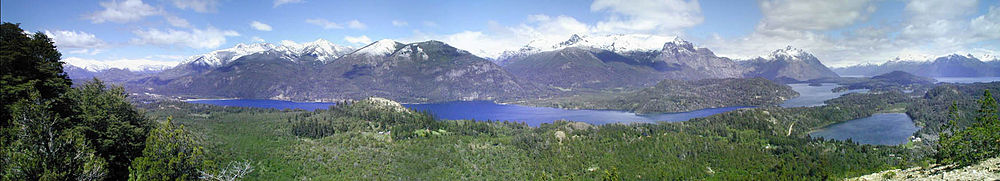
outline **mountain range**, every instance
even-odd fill
[[[930,61],[917,61],[896,59],[880,64],[864,64],[832,69],[836,72],[841,75],[873,76],[888,73],[895,71],[902,71],[921,76],[932,77],[979,77],[1000,76],[1000,60],[984,61],[971,55],[966,55],[953,54],[936,58]]]
[[[782,81],[803,81],[811,79],[837,76],[813,56],[801,50],[790,47],[753,59],[740,61],[717,56],[710,50],[678,38],[668,39],[635,35],[582,36],[574,35],[565,41],[548,44],[534,42],[516,51],[508,51],[492,59],[483,58],[439,41],[404,43],[391,40],[380,40],[360,48],[341,46],[322,39],[309,43],[279,45],[267,43],[243,44],[191,57],[174,67],[160,71],[129,74],[122,72],[96,73],[71,73],[70,77],[77,79],[82,76],[113,77],[110,81],[123,83],[129,90],[170,96],[200,98],[245,98],[308,101],[333,101],[377,96],[405,102],[434,102],[458,100],[490,100],[540,97],[578,89],[590,90],[631,89],[653,86],[665,79],[680,80],[694,80],[720,78],[744,78],[759,77]]]

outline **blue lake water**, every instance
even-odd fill
[[[713,108],[697,110],[689,112],[654,114],[637,114],[629,112],[606,110],[572,110],[553,108],[503,104],[497,104],[487,101],[458,101],[451,102],[424,104],[407,104],[405,106],[415,110],[425,110],[430,112],[443,119],[450,119],[454,120],[461,119],[490,120],[508,120],[521,122],[525,122],[530,125],[535,126],[557,120],[568,120],[585,122],[593,124],[602,124],[620,122],[624,123],[635,122],[654,122],[665,121],[669,122],[684,121],[694,118],[705,117],[716,114],[749,107],[735,107]]]
[[[503,104],[498,104],[488,101],[456,101],[452,102],[421,104],[405,104],[403,106],[416,110],[429,112],[442,119],[458,120],[465,119],[507,121],[524,122],[532,126],[537,126],[543,123],[548,123],[558,120],[568,120],[584,122],[594,124],[642,122],[646,123],[664,121],[670,122],[685,121],[694,118],[703,117],[748,107],[729,107],[704,109],[688,112],[653,114],[637,114],[628,112],[608,110],[572,110],[553,108]],[[192,100],[186,102],[193,103],[227,106],[286,109],[294,109],[298,108],[308,110],[326,109],[336,103],[308,102],[297,102],[274,100],[246,99],[221,99],[219,100]]]
[[[920,128],[915,126],[910,117],[902,113],[885,113],[881,114],[875,114],[869,117],[844,122],[828,126],[822,129],[809,133],[813,137],[822,137],[828,139],[845,140],[849,138],[853,141],[862,144],[885,145],[897,145],[906,143],[911,135]]]
[[[427,111],[442,119],[458,120],[467,119],[524,122],[533,126],[560,120],[568,120],[585,122],[595,124],[643,122],[647,123],[664,121],[671,122],[684,121],[694,118],[705,117],[716,114],[749,107],[729,107],[704,109],[687,112],[651,114],[637,114],[629,112],[609,110],[571,110],[554,108],[504,104],[498,104],[488,101],[456,101],[452,102],[418,104],[404,104],[404,106],[415,110]],[[302,109],[309,110],[326,109],[335,104],[326,102],[297,102],[274,100],[248,99],[212,99],[208,100],[192,100],[187,102],[194,103],[228,106],[287,109]],[[831,99],[850,92],[863,92],[867,90],[854,90],[846,92],[835,93],[830,90],[838,86],[834,84],[825,84],[821,86],[809,86],[805,84],[789,84],[793,89],[800,93],[799,97],[791,99],[782,104],[783,107],[795,107],[818,106],[824,105],[823,101]]]
[[[840,86],[832,83],[825,83],[820,86],[810,86],[804,83],[802,84],[787,84],[792,87],[792,89],[800,94],[798,97],[787,100],[779,105],[783,107],[812,107],[825,105],[824,101],[839,97],[839,96],[850,93],[859,92],[866,92],[869,90],[863,89],[859,89],[840,92],[833,92],[832,89]]]

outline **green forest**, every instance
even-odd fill
[[[386,180],[822,180],[854,177],[889,169],[925,166],[934,163],[965,165],[1000,156],[1000,123],[995,93],[1000,92],[1000,83],[944,84],[930,90],[923,96],[915,97],[896,91],[863,94],[853,93],[828,101],[826,106],[798,108],[763,107],[739,110],[683,122],[591,125],[583,122],[559,121],[534,127],[518,122],[437,119],[432,114],[410,110],[391,100],[378,98],[342,102],[325,110],[312,111],[225,107],[170,101],[134,102],[122,87],[106,84],[96,79],[75,86],[62,71],[61,55],[44,33],[28,34],[16,24],[3,23],[1,28],[0,86],[3,123],[0,128],[0,180]],[[895,146],[878,146],[809,137],[808,132],[825,126],[882,112],[905,112],[924,128],[916,135],[932,139]]]

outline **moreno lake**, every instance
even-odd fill
[[[568,120],[584,122],[595,124],[643,122],[647,123],[663,121],[673,122],[684,121],[694,118],[704,117],[716,114],[749,107],[731,107],[703,109],[688,112],[653,114],[637,114],[629,112],[609,110],[572,110],[544,107],[537,107],[508,104],[499,104],[489,101],[454,101],[450,102],[419,104],[404,104],[405,107],[420,111],[428,111],[440,119],[459,120],[478,120],[483,121],[487,120],[502,121],[523,122],[531,126],[537,126],[543,123],[550,123],[557,120]],[[207,100],[191,100],[185,102],[226,106],[285,109],[302,109],[309,110],[326,109],[336,103],[316,102],[297,102],[274,100],[248,99],[211,99]]]
[[[868,89],[860,89],[838,92],[834,92],[831,90],[841,85],[830,83],[824,83],[820,86],[810,86],[805,83],[800,83],[798,84],[788,84],[792,89],[800,94],[799,96],[785,101],[779,106],[784,107],[812,107],[825,105],[824,101],[839,97],[845,94],[858,92],[861,93],[868,92]]]
[[[907,115],[903,113],[880,113],[864,118],[846,121],[828,126],[810,133],[811,137],[821,137],[826,139],[845,140],[850,139],[854,142],[862,144],[885,145],[900,145],[908,142],[910,136],[920,128],[915,126],[911,118]]]

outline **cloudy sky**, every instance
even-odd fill
[[[698,1],[694,0],[677,0],[513,1],[336,1],[302,0],[248,1],[224,0],[127,0],[93,1],[65,0],[52,1],[36,0],[0,0],[0,18],[5,22],[21,23],[24,30],[49,34],[63,53],[64,60],[73,63],[109,63],[123,65],[153,64],[172,65],[190,56],[245,43],[265,42],[278,43],[284,41],[305,42],[323,38],[342,45],[358,47],[379,39],[391,39],[407,42],[439,40],[484,56],[493,56],[504,50],[515,49],[537,39],[566,39],[572,34],[598,35],[613,34],[644,34],[681,37],[724,56],[735,58],[755,57],[789,45],[813,53],[829,66],[843,66],[861,63],[880,63],[897,57],[920,60],[953,53],[970,54],[979,57],[1000,55],[1000,1],[994,0],[821,0]]]

